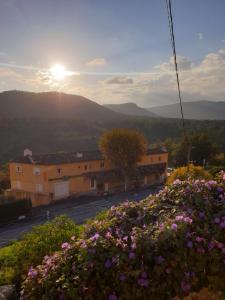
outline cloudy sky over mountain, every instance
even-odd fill
[[[177,95],[173,62],[171,58],[171,48],[165,4],[165,0],[125,0],[121,1],[99,0],[63,0],[0,0],[0,90],[17,89],[35,91],[58,90],[70,93],[80,94],[100,103],[116,103],[132,101],[144,106],[173,103],[177,101]],[[174,24],[183,99],[187,101],[202,100],[225,100],[225,2],[221,0],[212,1],[208,0],[173,0]]]

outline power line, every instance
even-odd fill
[[[179,77],[177,60],[176,49],[174,32],[173,25],[173,21],[171,4],[171,0],[166,0],[167,11],[168,17],[169,26],[170,34],[171,41],[173,54],[176,77],[178,92],[179,101],[181,116],[182,120],[182,124],[184,135],[186,135],[185,122],[184,118],[182,102],[181,95],[180,84]]]

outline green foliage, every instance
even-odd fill
[[[168,186],[158,194],[138,203],[127,201],[117,207],[113,207],[101,218],[86,225],[83,233],[80,239],[62,245],[62,252],[49,257],[44,258],[42,265],[30,269],[26,280],[23,285],[22,299],[52,299],[115,300],[158,299],[169,300],[175,297],[183,298],[192,292],[199,291],[204,287],[212,289],[216,292],[221,291],[225,296],[224,275],[225,229],[225,205],[224,201],[225,191],[225,176],[222,172],[216,181],[194,180],[182,181],[178,180],[173,184]]]
[[[213,158],[214,158],[218,151],[218,149],[216,145],[212,141],[206,133],[196,133],[192,135],[191,135],[187,138],[188,137],[183,138],[176,146],[174,150],[174,161],[175,165],[179,166],[188,164],[187,163],[188,152],[190,148],[190,161],[193,161],[195,164],[200,165],[206,164],[208,162]]]
[[[189,167],[180,167],[174,170],[168,178],[167,181],[167,183],[171,184],[172,183],[177,179],[181,180],[194,179],[208,179],[212,178],[212,175],[207,171],[200,166],[195,166],[192,164],[190,164]]]
[[[72,236],[78,237],[81,231],[82,227],[76,225],[73,221],[68,218],[64,216],[59,216],[61,217],[57,217],[51,221],[39,226],[33,227],[32,231],[24,235],[20,241],[15,242],[11,245],[0,249],[0,285],[14,283],[18,284],[22,280],[24,279],[24,276],[27,272],[30,266],[40,264],[44,256],[52,254],[55,251],[60,250],[60,247],[63,242],[68,242]]]

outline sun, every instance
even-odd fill
[[[54,65],[50,68],[50,72],[53,78],[53,79],[58,80],[59,80],[59,81],[64,79],[67,74],[67,71],[66,71],[64,66],[60,64],[56,64]]]

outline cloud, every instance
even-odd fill
[[[107,64],[107,62],[105,58],[96,58],[86,63],[87,66],[102,66]]]
[[[106,80],[105,79],[105,83],[110,84],[133,84],[133,79],[128,77],[120,76],[117,76],[110,78]]]
[[[203,33],[198,33],[198,38],[200,41],[203,40],[204,36],[203,37]]]
[[[225,39],[223,39],[222,42],[225,42]]]
[[[85,91],[91,99],[98,100],[103,103],[107,103],[136,102],[143,106],[161,105],[170,103],[174,103],[178,101],[177,86],[172,57],[168,61],[156,66],[149,70],[149,73],[132,76],[132,84],[124,84],[122,89],[120,85],[117,76],[97,83]],[[190,59],[183,56],[178,56],[178,64],[180,81],[182,97],[183,101],[211,100],[224,101],[225,99],[225,49],[221,49],[216,52],[209,53],[198,63],[191,61]],[[111,81],[119,84],[110,84],[109,84]],[[94,92],[90,91],[94,88]]]

